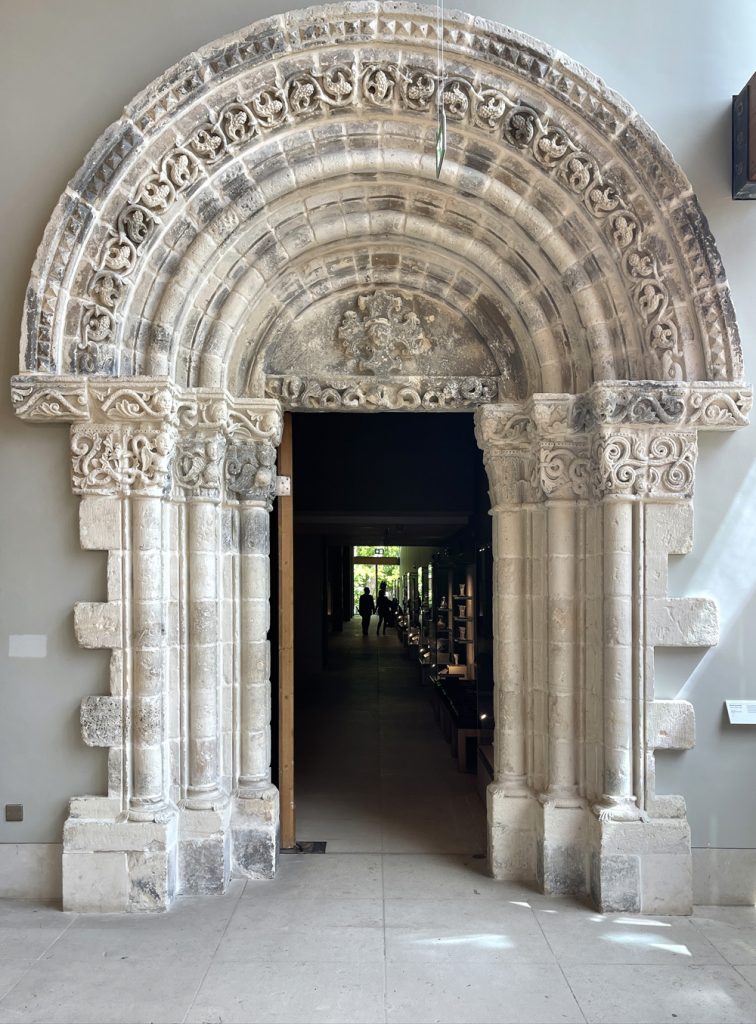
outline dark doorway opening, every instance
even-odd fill
[[[479,719],[479,688],[491,693],[491,534],[487,481],[470,414],[301,414],[293,415],[293,445],[295,645],[295,792],[298,840],[327,840],[329,853],[433,853],[480,857],[485,849],[485,813],[478,776],[477,736],[471,736],[471,718]],[[402,551],[399,596],[405,615],[400,625],[377,637],[375,616],[367,638],[355,613],[353,552],[359,544],[380,551],[398,546]],[[469,581],[470,602],[463,607],[458,588]],[[463,611],[471,613],[467,632],[460,625]],[[488,699],[483,716],[492,728]],[[425,649],[433,632],[431,655]],[[439,673],[447,683],[437,686]]]

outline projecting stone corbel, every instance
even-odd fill
[[[692,704],[684,700],[655,700],[648,706],[647,731],[647,747],[654,749],[685,750],[692,749],[695,745],[695,713]]]
[[[121,743],[123,731],[123,703],[121,697],[105,696],[88,696],[81,701],[80,717],[82,736],[87,745],[93,747],[114,747]]]
[[[719,643],[719,617],[716,602],[710,598],[692,597],[690,598],[649,598],[648,603],[648,641],[653,646],[676,647],[676,646],[709,647]]]
[[[122,611],[120,602],[78,602],[74,607],[74,625],[77,642],[84,648],[95,649],[107,648],[118,649],[122,647]]]

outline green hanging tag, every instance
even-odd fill
[[[439,179],[446,151],[446,116],[444,107],[439,105],[438,112],[438,123],[436,139],[436,177]]]

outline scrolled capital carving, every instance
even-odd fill
[[[689,498],[693,496],[697,446],[694,431],[676,432],[627,432],[601,434],[595,439],[593,449],[594,486],[599,497],[630,497],[663,500]]]
[[[269,440],[260,442],[234,442],[229,445],[226,452],[224,471],[225,484],[230,497],[245,501],[256,501],[270,504],[275,490],[275,473],[276,447]]]
[[[533,482],[534,489],[538,487],[546,500],[563,499],[569,500],[590,498],[593,493],[593,479],[591,459],[587,445],[583,444],[566,445],[555,442],[547,442],[540,445],[539,456]]]

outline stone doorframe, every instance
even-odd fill
[[[190,55],[136,97],[97,143],[62,196],[44,235],[27,294],[19,372],[11,389],[16,413],[29,421],[70,423],[73,489],[81,498],[81,545],[108,551],[108,601],[76,606],[76,632],[82,645],[112,649],[109,692],[81,704],[84,740],[109,749],[108,795],[74,798],[64,830],[64,906],[70,910],[165,909],[178,892],[222,892],[231,874],[267,878],[276,871],[278,806],[270,775],[269,516],[283,410],[474,410],[490,483],[495,547],[495,777],[488,794],[489,860],[495,877],[535,880],[545,892],[588,892],[599,909],[685,913],[691,902],[690,840],[683,799],[655,794],[654,750],[691,746],[694,733],[691,705],[654,699],[653,647],[717,642],[717,612],[711,601],[666,596],[666,558],[690,547],[697,430],[744,426],[751,405],[729,293],[719,254],[686,177],[642,119],[589,72],[545,45],[501,26],[452,11],[443,22],[446,74],[438,79],[436,9],[409,4],[366,2],[315,8],[263,21]],[[440,100],[450,125],[444,172],[434,177],[435,111]]]

